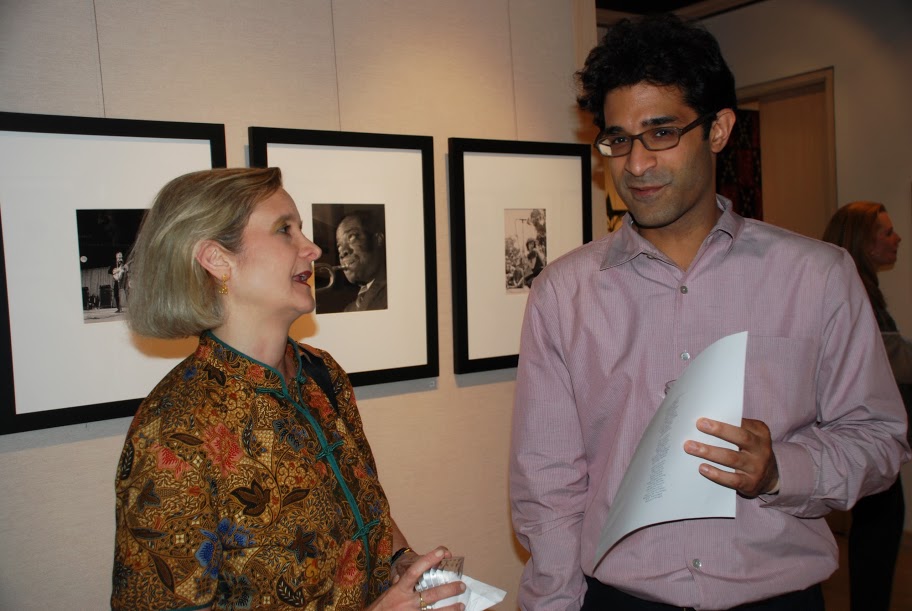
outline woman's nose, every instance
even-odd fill
[[[321,248],[304,235],[301,251],[302,256],[312,260],[316,260],[320,258],[322,254]]]

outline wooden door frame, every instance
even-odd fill
[[[830,67],[736,89],[738,105],[756,103],[766,99],[796,96],[808,90],[818,90],[822,87],[824,94],[824,117],[826,128],[826,185],[825,200],[830,209],[830,214],[834,213],[838,207],[838,200],[836,170],[834,89],[834,67]]]

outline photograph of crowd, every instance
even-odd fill
[[[505,287],[508,292],[527,291],[535,277],[539,274],[547,263],[546,234],[546,210],[541,208],[532,209],[504,209],[505,266]]]

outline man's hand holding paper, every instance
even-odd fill
[[[718,484],[733,489],[746,498],[753,498],[761,494],[772,493],[778,489],[778,470],[768,426],[760,420],[743,419],[741,427],[701,417],[697,422],[697,428],[702,432],[730,443],[737,447],[739,451],[689,440],[684,445],[684,450],[689,454],[728,467],[734,471],[727,471],[706,463],[700,464],[699,471],[704,477]]]

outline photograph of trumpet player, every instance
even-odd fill
[[[323,314],[387,309],[387,285],[385,231],[385,212],[383,204],[312,204],[314,242],[323,250],[322,257],[315,262],[314,277],[316,293],[316,314]]]

